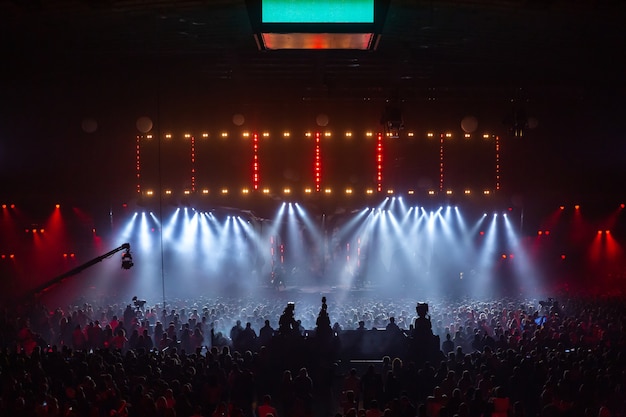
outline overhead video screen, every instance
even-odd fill
[[[262,23],[374,23],[374,0],[262,0]]]

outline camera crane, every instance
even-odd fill
[[[103,260],[110,257],[116,253],[123,250],[125,251],[122,257],[122,269],[129,269],[133,266],[132,257],[130,251],[130,243],[125,243],[120,246],[79,266],[56,277],[46,282],[35,289],[31,290],[30,295],[35,297],[45,292],[55,285],[60,283],[65,279],[75,275]]]

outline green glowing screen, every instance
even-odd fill
[[[262,23],[374,23],[374,0],[262,0]]]

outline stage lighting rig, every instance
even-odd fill
[[[400,131],[404,129],[404,125],[402,115],[402,111],[399,105],[399,100],[395,98],[388,101],[388,104],[384,108],[380,123],[383,127],[384,131],[386,137],[395,138],[399,138]]]
[[[132,258],[132,256],[130,252],[130,247],[127,247],[122,255],[121,269],[122,268],[128,270],[132,268],[134,264]]]

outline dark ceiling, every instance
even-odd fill
[[[421,1],[391,0],[377,52],[298,51],[258,52],[244,0],[180,1],[120,0],[2,0],[0,4],[0,19],[5,57],[12,76],[28,76],[46,66],[52,77],[60,74],[114,70],[122,61],[134,66],[159,66],[163,72],[185,69],[186,73],[214,83],[228,81],[256,94],[255,87],[271,88],[288,83],[294,94],[321,94],[332,88],[339,97],[362,97],[388,94],[389,89],[399,89],[403,97],[417,99],[439,94],[456,99],[479,91],[494,96],[511,96],[517,87],[531,87],[548,94],[580,94],[581,90],[614,83],[622,78],[625,68],[626,33],[623,29],[626,7],[618,0],[511,0]]]
[[[461,116],[472,113],[506,131],[502,123],[513,102],[528,108],[541,123],[518,156],[529,161],[518,168],[516,187],[529,189],[551,177],[546,195],[555,187],[592,194],[598,184],[604,193],[614,186],[624,188],[626,148],[619,139],[624,107],[626,63],[626,5],[620,0],[468,0],[446,1],[391,0],[377,51],[258,51],[244,0],[185,1],[127,0],[0,0],[0,41],[4,75],[0,82],[5,110],[0,117],[4,137],[0,155],[0,174],[5,180],[5,194],[17,191],[16,182],[31,187],[51,170],[35,166],[52,157],[65,170],[77,157],[71,149],[85,150],[80,142],[80,119],[93,114],[108,135],[132,140],[136,118],[147,113],[167,128],[198,124],[208,114],[250,113],[250,108],[328,112],[353,106],[358,114],[379,114],[387,99],[397,95],[403,107],[407,124],[424,125],[429,118],[445,117],[457,126]],[[73,173],[58,177],[79,186]],[[553,171],[537,169],[540,164],[553,164]],[[524,187],[524,174],[531,185]],[[608,185],[601,179],[612,178]]]

